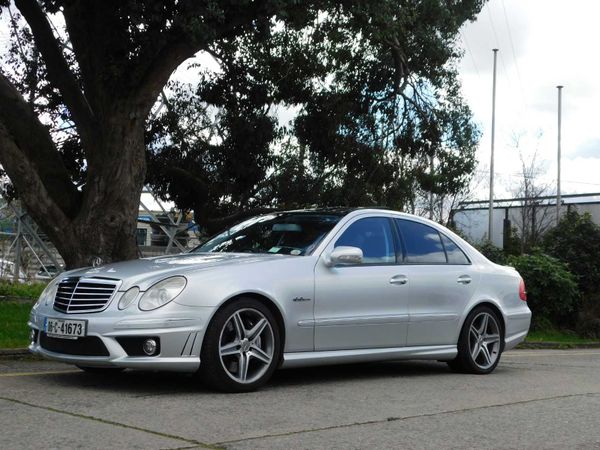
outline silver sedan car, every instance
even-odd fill
[[[388,210],[331,208],[271,213],[252,218],[222,232],[189,253],[110,264],[63,273],[49,284],[32,310],[29,325],[32,329],[30,351],[48,358],[74,364],[86,371],[102,372],[133,369],[197,372],[204,382],[220,390],[240,392],[256,389],[268,381],[276,368],[403,359],[430,359],[444,361],[455,371],[482,374],[490,373],[497,366],[502,352],[519,344],[529,332],[531,313],[527,305],[524,282],[515,269],[492,263],[462,239],[444,227],[423,218]]]

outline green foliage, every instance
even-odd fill
[[[26,347],[29,342],[29,328],[27,324],[32,303],[27,302],[0,301],[0,348],[19,348]]]
[[[265,207],[299,207],[313,205],[384,205],[401,209],[412,203],[419,192],[453,195],[468,183],[475,164],[474,153],[479,134],[471,119],[471,112],[462,99],[455,65],[462,52],[455,39],[461,24],[473,18],[483,3],[478,0],[450,3],[439,1],[403,3],[393,0],[361,2],[323,2],[319,5],[326,12],[313,21],[274,21],[253,33],[247,33],[209,48],[219,67],[219,71],[201,71],[198,86],[171,85],[168,91],[169,105],[147,132],[149,170],[147,180],[163,198],[173,200],[179,207],[196,211],[196,220],[204,225],[208,217],[226,216],[244,210]],[[290,127],[279,128],[273,118],[273,109],[282,106],[300,111]],[[436,173],[430,174],[430,158],[435,160]]]
[[[42,282],[28,283],[15,283],[3,281],[0,284],[0,296],[7,297],[17,297],[33,299],[37,299],[41,294],[47,284]]]
[[[2,148],[19,148],[19,152],[1,152],[0,160],[22,203],[62,254],[68,267],[80,266],[96,255],[107,261],[133,258],[136,252],[133,232],[142,185],[150,184],[162,198],[174,201],[182,209],[193,210],[200,225],[213,218],[236,217],[251,210],[296,205],[385,205],[400,209],[415,202],[416,195],[425,192],[451,196],[467,184],[475,165],[475,150],[479,134],[461,94],[457,69],[462,50],[457,39],[461,26],[479,13],[484,0],[430,0],[414,2],[395,0],[278,0],[164,1],[0,0],[2,19],[10,17],[11,39],[0,84],[0,139]],[[198,68],[198,85],[183,89],[173,85],[167,90],[169,106],[156,117],[151,113],[175,69],[200,52],[202,59],[212,58],[217,69]],[[297,112],[297,119],[285,129],[278,128],[275,109],[282,106]],[[54,223],[71,230],[67,237]],[[431,174],[430,161],[434,161],[437,171]]]
[[[516,268],[525,281],[527,292],[528,304],[533,314],[534,325],[538,326],[550,323],[561,325],[566,325],[573,321],[574,313],[579,306],[580,296],[576,277],[569,270],[566,264],[551,256],[538,252],[517,256],[508,256],[507,264]]]
[[[571,345],[587,344],[597,342],[597,340],[592,337],[581,335],[569,330],[559,330],[552,327],[544,328],[539,327],[539,330],[534,330],[529,333],[526,339],[526,342],[531,343],[537,343],[552,342],[568,346]]]
[[[521,239],[519,236],[518,228],[514,227],[510,230],[510,234],[504,238],[504,246],[503,250],[505,255],[519,255],[523,252],[521,251],[522,245]]]
[[[571,211],[564,216],[556,227],[546,234],[543,241],[544,249],[547,253],[567,263],[571,271],[577,275],[580,288],[584,294],[596,294],[600,285],[600,227],[593,222],[589,213],[580,214],[575,211]]]
[[[491,241],[486,240],[474,246],[487,258],[491,261],[497,264],[506,265],[506,256],[504,252],[501,248],[494,245]]]

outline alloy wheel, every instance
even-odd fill
[[[238,383],[249,384],[259,379],[267,372],[273,360],[275,350],[273,329],[268,319],[258,310],[251,308],[236,310],[226,321],[221,331],[219,341],[219,354],[221,363],[228,376]]]
[[[498,358],[500,353],[500,329],[496,318],[491,314],[487,312],[481,312],[472,320],[469,332],[469,350],[473,361],[480,369],[485,370],[493,366]]]

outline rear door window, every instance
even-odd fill
[[[395,219],[402,238],[404,249],[404,263],[421,264],[437,264],[448,263],[439,232],[435,229],[427,225],[418,222],[402,219]]]

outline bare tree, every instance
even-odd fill
[[[484,166],[479,166],[472,173],[468,182],[465,182],[464,186],[452,193],[438,194],[420,189],[417,194],[412,213],[425,217],[447,226],[454,226],[453,221],[453,213],[461,203],[474,200],[480,190],[485,183],[488,170]]]
[[[543,165],[538,156],[539,145],[541,133],[537,137],[537,142],[533,151],[527,154],[521,143],[523,134],[515,134],[512,138],[512,146],[518,151],[520,164],[519,181],[509,189],[515,201],[514,207],[518,207],[518,212],[512,216],[521,241],[521,252],[525,252],[539,244],[541,236],[551,227],[555,218],[552,214],[553,210],[547,199],[540,198],[552,194],[552,188],[549,183],[542,181],[541,176],[545,171]]]

